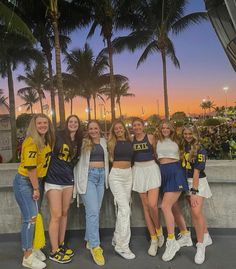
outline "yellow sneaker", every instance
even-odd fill
[[[103,255],[103,251],[101,247],[99,245],[98,247],[92,248],[90,250],[92,256],[94,261],[97,265],[102,266],[105,264],[105,260]]]

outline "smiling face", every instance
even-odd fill
[[[38,132],[41,136],[45,136],[45,135],[47,132],[49,128],[49,123],[47,118],[41,117],[37,117],[35,120],[35,125]]]
[[[72,116],[72,117],[69,118],[67,127],[70,133],[74,133],[78,130],[79,126],[79,123],[77,118]]]
[[[95,139],[100,138],[100,129],[99,125],[95,122],[90,122],[88,126],[88,135],[92,138],[90,139]]]
[[[170,126],[166,123],[165,123],[162,125],[161,132],[164,138],[166,138],[170,137],[171,131]]]
[[[114,129],[114,133],[117,139],[125,139],[125,129],[121,123],[117,123],[116,125],[115,123]]]
[[[183,136],[184,140],[188,143],[191,143],[193,140],[193,132],[189,129],[185,129],[183,132]]]
[[[142,134],[144,131],[144,126],[142,122],[137,120],[138,121],[134,121],[132,125],[133,131],[135,135]]]

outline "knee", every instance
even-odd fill
[[[191,212],[193,218],[197,220],[198,218],[199,220],[202,216],[202,214],[201,210],[196,209],[192,209]]]
[[[170,209],[170,207],[167,203],[163,202],[161,204],[161,208],[163,212],[169,211]]]
[[[149,202],[148,204],[149,210],[153,211],[157,210],[157,203]]]
[[[52,214],[51,217],[51,221],[56,222],[60,222],[62,215],[61,213],[55,213],[57,214]]]
[[[62,213],[62,217],[67,217],[68,215],[68,210],[63,210]]]

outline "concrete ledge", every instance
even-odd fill
[[[204,208],[207,219],[208,225],[211,228],[236,228],[236,197],[235,193],[236,189],[236,161],[216,160],[208,160],[206,171],[213,195],[211,199],[206,199]],[[0,164],[0,234],[13,233],[17,233],[20,231],[21,221],[20,211],[16,203],[12,189],[12,181],[16,173],[18,164]],[[101,211],[101,215],[100,228],[105,229],[114,228],[115,220],[114,204],[113,197],[110,190],[106,190]],[[80,230],[85,228],[84,213],[84,207],[82,206],[78,209],[74,201],[71,205],[68,226],[68,230]],[[132,206],[131,227],[146,227],[142,210],[142,206],[138,194],[133,192],[132,195]],[[44,199],[42,210],[46,230],[48,226],[49,214],[46,199]],[[191,219],[188,207],[186,201],[182,197],[181,202],[188,225],[191,226]]]

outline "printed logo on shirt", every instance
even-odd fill
[[[148,146],[146,141],[145,143],[135,144],[133,146],[134,151],[148,150]]]
[[[188,161],[189,159],[189,154],[190,153],[186,152],[184,154],[184,159],[182,163],[182,167],[186,167],[184,168],[192,170],[190,169],[192,168],[190,162]]]

